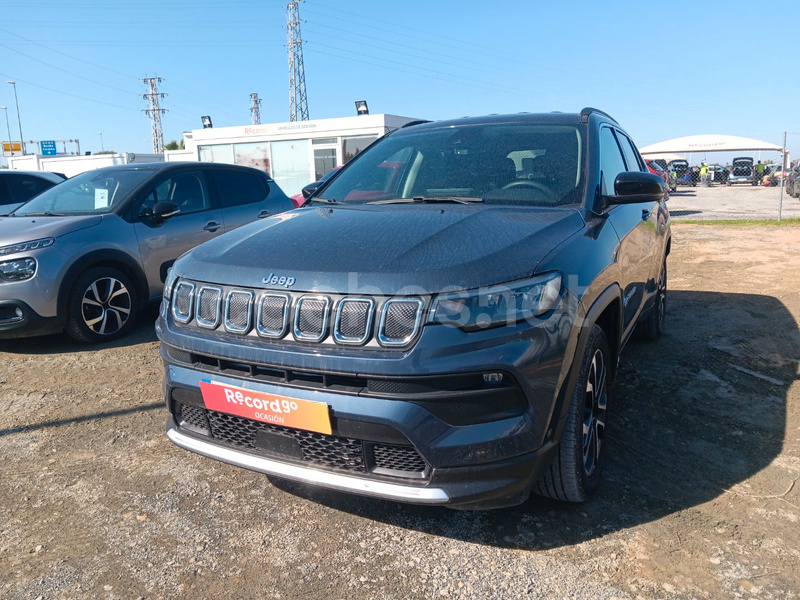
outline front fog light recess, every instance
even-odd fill
[[[22,258],[22,259],[0,262],[0,279],[10,282],[17,281],[23,281],[32,278],[36,271],[37,264],[35,259],[31,258]]]

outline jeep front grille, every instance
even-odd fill
[[[190,324],[194,319],[194,324],[205,329],[220,330],[236,335],[247,335],[278,340],[293,340],[298,342],[361,346],[405,347],[412,343],[421,330],[426,302],[421,298],[410,297],[388,298],[275,292],[208,285],[181,280],[176,285],[172,300],[172,315],[179,324]]]

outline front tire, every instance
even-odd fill
[[[119,270],[109,267],[94,267],[83,273],[74,284],[68,302],[68,319],[65,332],[75,340],[86,343],[97,343],[116,339],[129,333],[135,322],[138,310],[136,291],[131,280]]]
[[[599,325],[593,325],[582,357],[574,390],[572,394],[565,426],[556,454],[549,468],[535,485],[534,490],[538,495],[569,502],[582,502],[588,499],[598,486],[605,455],[604,450],[606,438],[606,417],[608,409],[612,359],[605,333]]]

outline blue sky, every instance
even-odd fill
[[[404,0],[400,2],[307,0],[300,6],[309,110],[311,119],[354,115],[354,100],[367,99],[372,112],[436,119],[506,112],[576,111],[589,104],[611,113],[641,146],[686,134],[717,133],[754,137],[780,144],[786,130],[794,159],[800,157],[800,80],[797,76],[800,1],[788,0],[760,4],[735,0],[696,2],[498,0],[490,3],[465,0]],[[106,150],[150,152],[151,140],[141,77],[161,75],[162,107],[170,110],[163,118],[164,140],[180,139],[182,131],[201,127],[200,115],[211,115],[215,126],[249,124],[249,94],[256,91],[262,99],[262,123],[289,120],[285,0],[1,0],[0,21],[0,105],[7,105],[13,139],[18,139],[13,88],[4,81],[16,79],[24,138],[36,140],[79,138],[82,150],[100,151],[100,130]],[[8,138],[0,110],[0,139]]]

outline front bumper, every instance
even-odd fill
[[[21,300],[13,299],[0,300],[0,339],[27,337],[57,333],[63,329],[63,322],[56,317],[42,317],[27,303]]]
[[[440,325],[425,327],[416,343],[408,349],[390,351],[349,348],[326,348],[248,340],[178,325],[172,321],[164,303],[156,328],[165,365],[165,395],[170,414],[167,427],[169,439],[183,448],[228,463],[283,478],[367,496],[417,504],[434,504],[457,508],[495,508],[519,504],[528,497],[532,485],[550,463],[557,444],[557,406],[569,370],[565,354],[575,312],[575,298],[566,293],[556,310],[536,322],[471,333]],[[323,444],[364,444],[354,452],[363,454],[363,468],[357,473],[335,462],[321,463],[307,462],[293,442],[276,453],[268,437],[293,436],[298,432],[242,418],[235,425],[247,430],[245,437],[236,432],[218,435],[211,421],[231,416],[208,409],[201,395],[200,380],[277,396],[324,403],[329,407],[333,435]],[[413,392],[415,382],[433,380],[459,381],[497,372],[504,373],[520,399],[518,411],[496,412],[488,395],[483,402],[485,418],[465,417],[442,410],[431,399],[467,405],[475,390],[460,391],[458,385],[441,395]],[[374,446],[401,448],[416,454],[425,466],[409,474],[374,464]],[[390,392],[391,386],[371,387],[373,382],[406,385],[405,393]],[[185,418],[183,406],[202,411],[194,421]],[[300,431],[301,437],[316,434]],[[201,429],[191,425],[201,420]]]

